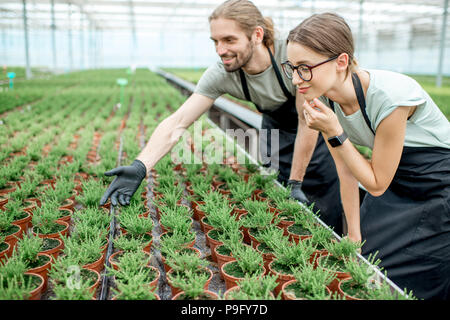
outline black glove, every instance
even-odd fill
[[[294,180],[288,180],[288,186],[291,186],[291,198],[293,198],[305,204],[309,202],[309,201],[305,194],[302,190],[301,188],[302,186],[302,181]]]
[[[122,205],[128,205],[132,196],[136,191],[140,185],[142,181],[146,176],[147,171],[145,166],[142,162],[138,160],[134,160],[130,166],[121,166],[104,173],[107,176],[111,176],[115,175],[117,176],[110,185],[107,190],[104,194],[100,201],[100,205],[104,205],[110,196],[111,198],[111,202],[113,206],[117,206],[118,202]]]

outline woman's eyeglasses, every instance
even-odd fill
[[[313,75],[312,73],[312,69],[317,67],[325,63],[333,60],[337,58],[339,56],[335,56],[315,65],[311,66],[304,64],[300,64],[296,66],[293,65],[288,61],[282,63],[282,67],[284,72],[289,79],[292,79],[294,70],[296,70],[300,78],[305,81],[311,81]]]

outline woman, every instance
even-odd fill
[[[336,14],[325,13],[311,16],[291,31],[288,37],[287,55],[289,59],[283,65],[283,69],[304,96],[306,101],[303,107],[303,114],[308,126],[321,132],[325,139],[335,162],[340,181],[342,199],[348,227],[348,237],[355,241],[365,241],[362,250],[364,256],[377,251],[389,278],[398,285],[413,290],[415,297],[426,299],[450,299],[450,129],[449,122],[429,96],[416,81],[402,74],[379,70],[366,70],[358,68],[354,55],[353,34],[344,19]],[[368,162],[356,149],[352,143],[372,148],[372,159]],[[358,182],[362,184],[368,193],[359,207]]]

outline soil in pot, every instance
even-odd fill
[[[160,273],[159,269],[153,266],[148,265],[145,270],[147,271],[146,277],[145,277],[143,285],[146,285],[150,288],[148,289],[154,293],[155,293],[157,289],[158,282],[160,278]],[[126,281],[123,282],[126,283]]]
[[[137,238],[141,240],[141,241],[144,246],[143,251],[147,253],[150,253],[151,248],[153,241],[153,237],[151,232],[148,232],[143,235],[139,235],[138,237],[134,236],[126,231],[127,230],[122,229],[122,233],[125,237],[129,239],[132,238]]]
[[[278,295],[282,288],[283,284],[291,280],[295,280],[295,279],[291,270],[288,266],[283,265],[277,262],[277,260],[276,259],[269,263],[269,265],[270,273],[278,278],[277,279],[278,284],[276,288],[275,286],[274,292],[276,296]]]
[[[41,232],[38,226],[33,226],[32,230],[33,234],[37,235],[42,238],[60,238],[61,235],[66,236],[68,233],[69,229],[69,225],[67,222],[56,220],[51,230],[46,233],[41,233]]]
[[[305,292],[298,283],[297,280],[292,280],[283,284],[281,291],[282,293],[282,299],[285,300],[308,300],[308,292]],[[331,292],[328,287],[324,286],[323,290],[329,295],[331,295]]]
[[[171,287],[171,291],[173,296],[177,295],[178,293],[182,291],[182,290],[176,287],[172,284],[170,280],[170,276],[175,276],[174,273],[175,273],[173,269],[167,273],[167,281],[170,287]],[[213,275],[212,271],[208,268],[201,268],[196,270],[196,273],[200,273],[198,274],[204,273],[209,275],[209,277],[204,286],[204,289],[207,290],[209,286],[211,280],[213,276]]]
[[[20,227],[16,225],[12,225],[12,223],[7,229],[0,232],[0,236],[5,236],[5,240],[4,241],[8,243],[12,247],[10,248],[14,248],[19,238],[20,239],[22,236],[22,231]]]
[[[270,262],[272,262],[275,257],[275,256],[270,249],[265,243],[260,243],[256,246],[256,250],[261,253],[262,257],[263,257],[264,265],[266,269],[266,271],[265,275],[269,273],[269,266]]]
[[[200,220],[200,224],[201,230],[202,231],[206,234],[207,233],[211,230],[215,228],[209,224],[208,218],[209,217],[205,216]],[[207,244],[209,247],[209,243],[207,240]]]
[[[207,233],[205,234],[206,238],[206,240],[209,244],[210,249],[211,253],[211,257],[213,261],[217,263],[217,257],[214,250],[215,247],[224,243],[216,239],[220,238],[219,237],[219,231],[216,229],[212,229]]]
[[[109,260],[111,266],[116,270],[120,269],[119,268],[119,265],[121,256],[126,252],[122,250],[120,250],[110,255],[108,260]],[[144,251],[147,255],[151,255],[150,254]]]
[[[204,293],[194,299],[191,298],[185,295],[183,291],[180,292],[174,296],[173,296],[172,300],[219,300],[219,298],[217,294],[211,291],[207,290],[205,290]]]
[[[203,205],[206,203],[203,201],[192,201],[191,204],[191,206],[193,210],[193,219],[199,221],[200,221],[203,216],[205,216],[205,215],[204,211],[200,210],[198,207],[199,205]]]
[[[365,300],[370,298],[369,294],[370,290],[374,290],[370,286],[364,285],[359,284],[361,283],[357,283],[351,278],[347,278],[349,279],[344,279],[339,282],[338,289],[339,293],[347,300]],[[376,285],[374,282],[373,286],[376,287]]]
[[[196,239],[196,234],[192,232],[191,234],[190,232],[191,239],[187,240],[181,247],[193,247],[195,243]],[[172,234],[167,232],[160,234],[160,242],[162,238],[166,236],[171,236]]]
[[[44,253],[53,256],[54,259],[56,259],[64,248],[64,244],[62,240],[58,238],[43,238],[43,242],[40,253]]]
[[[293,224],[286,228],[288,229],[287,230],[289,235],[289,239],[296,242],[298,244],[299,240],[303,240],[307,238],[310,238],[312,234],[311,233],[310,231],[299,224]]]
[[[27,272],[35,274],[38,274],[42,276],[44,280],[43,291],[45,291],[47,287],[48,277],[48,272],[53,261],[51,256],[47,254],[39,253],[38,255],[38,259],[28,265],[29,269],[28,268]]]
[[[233,287],[238,285],[238,281],[244,279],[245,275],[245,274],[239,266],[236,261],[231,261],[222,265],[221,269],[223,276],[225,280],[225,285],[227,290]],[[262,277],[266,271],[264,267],[265,266],[261,266],[261,270],[260,273]]]
[[[83,268],[90,269],[96,271],[100,273],[104,268],[105,266],[104,264],[106,256],[106,253],[103,253],[96,261],[89,263],[85,264],[83,267]]]
[[[217,260],[218,267],[220,272],[219,273],[220,279],[224,280],[223,276],[221,266],[227,262],[236,260],[236,258],[231,255],[231,250],[222,244],[217,246],[214,249]]]
[[[227,300],[236,300],[233,298],[233,294],[236,292],[239,292],[241,288],[238,286],[233,286],[233,287],[225,291],[224,295],[224,299]],[[272,300],[275,300],[275,297],[273,293],[271,292],[269,292],[269,294]],[[262,298],[261,298],[258,300],[266,300]]]
[[[31,273],[25,273],[24,276],[25,281],[28,283],[28,282],[31,277],[31,284],[34,289],[30,292],[31,296],[27,299],[30,300],[40,300],[43,292],[44,280],[42,276],[37,274]]]
[[[28,211],[23,211],[21,215],[14,221],[13,220],[12,224],[19,226],[22,231],[22,232],[26,232],[31,225],[32,214]]]
[[[278,217],[282,219],[281,220],[278,225],[278,226],[284,229],[285,230],[284,235],[288,235],[289,234],[287,228],[295,223],[294,217],[285,214],[281,212],[278,215]]]
[[[343,260],[335,257],[330,254],[326,255],[323,255],[317,258],[318,267],[324,268],[324,269],[333,271],[337,277],[327,286],[333,292],[338,292],[339,290],[338,286],[340,281],[347,278],[351,277],[349,273],[345,271],[345,264]]]
[[[200,250],[194,247],[188,247],[184,248],[180,249],[182,250],[177,250],[177,252],[180,252],[184,254],[189,254],[196,255],[200,258],[202,253],[201,252]],[[166,257],[161,253],[161,259],[163,263],[164,267],[166,273],[170,271],[171,269],[171,267],[167,264],[166,263]]]
[[[6,259],[10,256],[10,247],[9,243],[5,242],[1,242],[3,243],[0,243],[0,262],[1,262]]]

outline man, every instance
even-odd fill
[[[209,18],[211,37],[221,61],[210,66],[201,77],[194,92],[177,111],[159,124],[145,147],[131,166],[119,167],[104,174],[108,176],[117,175],[99,203],[104,204],[110,196],[112,205],[126,205],[150,169],[174,147],[185,130],[213,105],[215,99],[225,93],[229,94],[237,98],[252,101],[263,115],[262,128],[269,131],[267,141],[263,141],[259,148],[270,151],[270,156],[277,156],[279,164],[279,181],[292,186],[292,197],[305,203],[314,202],[323,221],[334,228],[335,232],[342,233],[342,209],[339,192],[339,183],[334,163],[322,137],[318,137],[317,131],[309,129],[297,112],[303,104],[303,98],[281,70],[281,63],[286,61],[286,41],[275,39],[272,21],[264,17],[251,1],[243,0],[229,0],[217,7]],[[279,150],[271,150],[271,129],[279,129]],[[306,143],[300,144],[300,139]]]

